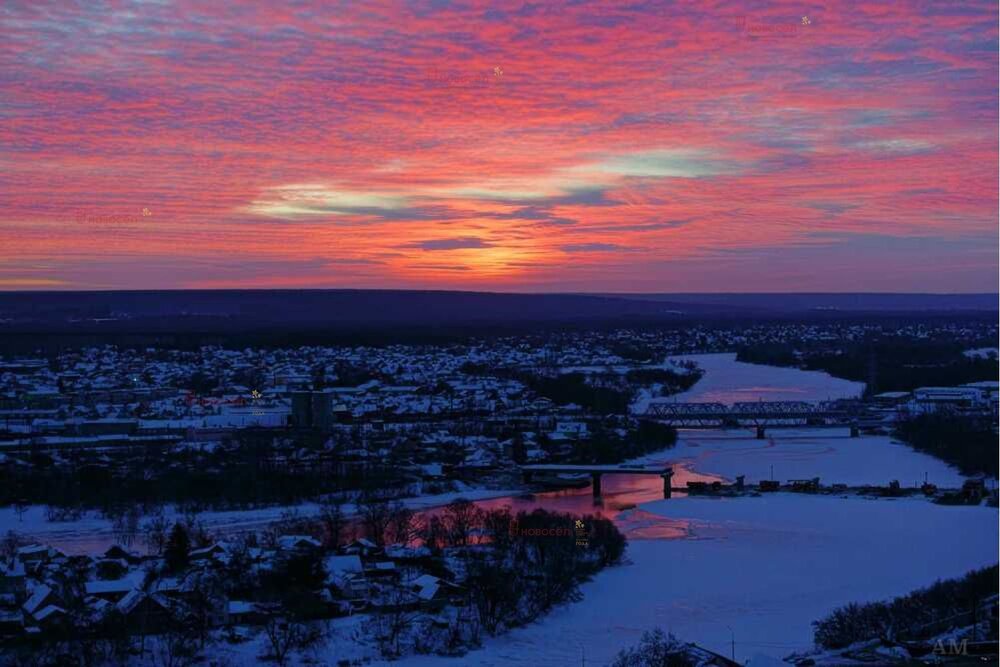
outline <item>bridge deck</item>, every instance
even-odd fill
[[[536,472],[548,472],[618,474],[661,474],[672,469],[668,466],[616,465],[589,465],[534,464],[521,466],[521,471]]]

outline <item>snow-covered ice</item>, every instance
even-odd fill
[[[674,461],[687,461],[694,470],[723,476],[731,480],[737,475],[745,475],[748,483],[770,478],[773,470],[774,479],[783,481],[819,477],[824,484],[842,483],[850,485],[885,484],[896,478],[903,486],[915,486],[927,479],[941,487],[959,487],[965,479],[957,470],[939,459],[917,451],[887,436],[866,435],[850,439],[847,427],[826,429],[803,429],[785,428],[768,431],[766,440],[757,440],[750,431],[682,431],[677,445],[672,449],[653,456]]]
[[[837,606],[850,602],[884,599],[996,562],[997,510],[984,507],[942,507],[920,500],[876,500],[780,494],[760,498],[667,500],[643,505],[644,510],[691,521],[690,536],[677,540],[632,540],[629,546],[630,564],[605,570],[583,588],[584,602],[563,606],[533,625],[487,641],[485,649],[471,653],[462,664],[576,666],[584,656],[587,664],[607,664],[620,649],[637,643],[643,632],[656,626],[728,656],[734,635],[738,661],[758,653],[779,657],[812,647],[812,623]],[[407,661],[415,665],[452,665],[445,658],[421,657]]]
[[[736,353],[719,353],[680,356],[673,359],[684,361],[693,361],[706,372],[703,376],[690,390],[669,398],[678,402],[719,402],[729,404],[741,401],[819,401],[857,397],[864,391],[864,384],[832,377],[821,371],[805,371],[794,368],[767,366],[736,361]]]

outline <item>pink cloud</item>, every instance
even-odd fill
[[[560,290],[993,290],[997,268],[997,9],[994,3],[813,5],[803,25],[801,5],[779,2],[758,13],[693,1],[647,11],[610,2],[584,6],[528,5],[498,12],[475,3],[437,11],[388,2],[332,8],[322,2],[290,8],[122,5],[112,13],[54,3],[20,4],[0,18],[7,39],[0,46],[0,111],[5,125],[0,142],[0,278],[11,289],[43,287],[383,286]],[[421,244],[444,239],[431,254]]]

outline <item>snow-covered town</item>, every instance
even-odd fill
[[[970,346],[996,335],[995,326],[981,323],[917,323],[891,332],[868,325],[776,323],[746,327],[588,331],[475,340],[465,344],[231,349],[210,346],[193,349],[89,347],[36,356],[11,356],[0,361],[0,470],[4,539],[0,556],[0,634],[11,655],[58,663],[72,653],[84,663],[238,664],[264,657],[282,663],[376,664],[386,660],[486,660],[509,638],[555,622],[568,611],[608,602],[590,591],[623,571],[647,580],[650,548],[676,550],[697,535],[728,533],[706,503],[725,498],[722,515],[757,526],[760,507],[798,527],[798,508],[837,501],[858,530],[897,497],[919,521],[946,521],[945,512],[978,509],[996,515],[996,471],[958,469],[898,442],[911,422],[924,431],[944,418],[987,430],[995,445],[998,386],[990,379],[882,392],[805,367],[875,335],[901,340],[958,342],[957,364],[964,374],[978,364],[996,364],[996,349]],[[655,639],[704,664],[731,664],[718,635],[674,619],[679,639],[636,634],[618,648]],[[717,425],[707,424],[705,406],[789,406],[794,402],[827,410],[801,420],[789,412],[754,430],[727,413]],[[990,564],[991,555],[972,548],[925,582]],[[794,351],[789,368],[744,363],[776,344]],[[647,468],[672,470],[662,493],[654,483],[627,481]],[[739,650],[742,660],[776,654],[749,640]],[[595,660],[610,662],[620,641],[589,648]],[[743,631],[788,640],[780,625]],[[777,657],[811,654],[796,638]],[[523,583],[507,591],[494,574],[505,571]],[[549,665],[573,661],[558,651],[539,659]],[[821,455],[802,457],[812,441],[827,443]],[[906,579],[917,589],[922,565],[915,563]],[[758,456],[734,458],[734,444]],[[525,537],[566,534],[568,542]],[[737,441],[715,441],[713,433],[736,435]],[[747,546],[750,559],[771,552]],[[697,420],[677,413],[696,405]],[[962,518],[981,527],[979,513]]]
[[[558,404],[526,385],[522,375],[549,377],[584,375],[587,386],[622,391],[633,399],[669,396],[686,387],[685,377],[697,372],[696,367],[669,358],[673,355],[737,350],[745,346],[784,346],[801,359],[800,347],[851,342],[886,333],[884,325],[775,324],[715,329],[704,327],[657,333],[627,330],[506,339],[462,346],[318,347],[234,350],[207,346],[195,350],[88,348],[42,358],[20,357],[0,361],[0,441],[6,449],[29,446],[58,448],[225,442],[231,432],[249,428],[317,427],[331,433],[360,432],[369,436],[386,428],[403,437],[413,429],[425,434],[423,443],[448,448],[452,456],[465,454],[465,466],[486,466],[502,458],[505,444],[491,438],[471,439],[432,427],[473,419],[540,425],[529,437],[544,433],[558,441],[579,437],[587,427],[577,419],[588,412],[575,403]],[[941,404],[996,412],[997,382],[990,380],[945,387],[925,387],[872,394],[874,404],[922,411]],[[947,324],[901,326],[890,333],[901,339],[949,338],[956,341],[988,339],[997,332],[994,325]],[[967,349],[966,356],[996,360],[996,348]],[[528,447],[529,458],[543,456],[534,443]]]

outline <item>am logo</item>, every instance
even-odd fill
[[[944,640],[939,640],[934,644],[933,653],[936,655],[968,655],[968,639],[962,639],[960,643],[956,639],[952,638],[946,644]]]

